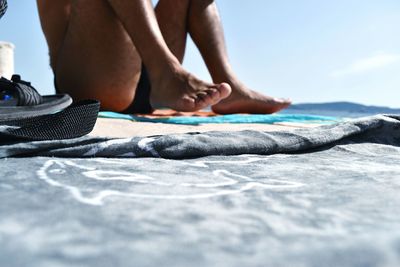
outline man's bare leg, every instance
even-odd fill
[[[194,111],[217,103],[222,99],[227,97],[231,93],[231,89],[229,85],[225,83],[215,84],[206,83],[184,70],[180,62],[170,50],[163,37],[160,29],[150,0],[137,0],[133,1],[119,0],[108,0],[116,15],[121,21],[134,43],[149,73],[152,89],[150,100],[153,106],[166,106],[179,111]]]
[[[155,8],[155,12],[159,27],[166,43],[170,50],[182,65],[183,62],[186,46],[188,34],[188,16],[190,5],[191,0],[159,0]]]
[[[233,113],[273,113],[289,106],[292,101],[285,99],[275,98],[263,95],[247,88],[238,78],[231,67],[227,53],[222,26],[216,5],[213,0],[192,0],[191,3],[188,24],[191,36],[201,53],[215,83],[224,82],[228,82],[232,88],[232,92],[230,96],[212,107],[213,111],[220,114]]]
[[[188,21],[189,9],[191,0],[159,0],[157,5],[155,9],[155,12],[158,24],[164,39],[168,47],[173,54],[178,60],[182,64],[185,52],[188,33]],[[205,101],[210,102],[211,101],[206,99],[211,97],[208,94],[204,93],[197,96],[200,98],[206,98]],[[215,90],[212,94],[219,94]]]
[[[263,95],[246,88],[239,80],[234,73],[230,64],[226,51],[224,39],[224,35],[219,17],[214,1],[210,0],[160,0],[156,8],[156,13],[160,28],[165,40],[173,54],[182,62],[185,48],[187,32],[189,31],[202,52],[215,82],[229,81],[234,87],[236,94],[236,99],[232,96],[221,102],[213,107],[214,111],[221,113],[236,113],[240,112],[255,113],[273,113],[287,106],[290,102],[284,99],[277,99]],[[194,24],[193,28],[190,24]]]
[[[131,39],[107,2],[103,0],[89,0],[85,1],[73,0],[37,0],[43,30],[49,46],[52,67],[55,74],[59,90],[69,94],[76,100],[87,98],[94,98],[100,100],[102,104],[102,109],[117,111],[124,111],[133,101],[141,70],[141,59]]]

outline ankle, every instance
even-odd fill
[[[232,83],[237,83],[238,79],[236,75],[230,67],[222,67],[222,68],[215,70],[210,70],[210,73],[214,82],[214,83],[218,83],[218,84],[223,82]]]
[[[176,58],[174,59],[164,60],[160,61],[160,60],[152,64],[147,65],[145,62],[145,64],[149,74],[151,80],[153,81],[157,81],[165,79],[167,77],[171,76],[175,76],[177,73],[182,72],[183,68],[178,60]]]

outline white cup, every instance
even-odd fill
[[[11,77],[14,73],[14,50],[15,46],[12,43],[0,41],[0,76],[10,79]]]

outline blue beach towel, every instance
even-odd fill
[[[308,123],[329,124],[337,122],[342,119],[335,117],[298,114],[274,114],[270,115],[250,114],[240,114],[222,115],[205,117],[191,116],[177,116],[158,118],[149,118],[140,116],[110,112],[100,112],[98,117],[105,118],[110,118],[123,119],[141,122],[166,123],[173,124],[195,125],[211,123],[247,123],[270,124],[283,122],[298,123]]]

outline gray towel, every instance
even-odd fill
[[[231,155],[252,154],[267,155],[279,153],[295,153],[308,152],[348,142],[359,143],[376,143],[396,146],[400,146],[400,116],[375,115],[370,117],[360,118],[345,122],[308,129],[300,129],[284,132],[264,132],[256,131],[195,133],[166,135],[147,137],[135,137],[122,139],[91,137],[86,137],[68,140],[21,142],[13,142],[7,141],[7,135],[14,130],[13,126],[0,126],[0,158],[15,157],[47,156],[54,157],[79,157],[83,158],[92,157],[125,158],[150,157],[157,157],[175,159],[193,158],[216,155]]]

